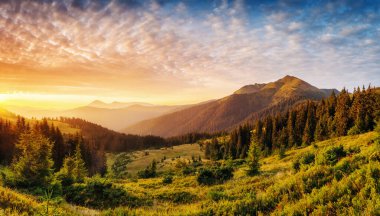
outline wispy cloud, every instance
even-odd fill
[[[287,74],[293,74],[322,87],[335,87],[350,86],[371,82],[379,85],[380,48],[379,5],[350,4],[346,2],[312,4],[314,3],[291,4],[286,1],[279,1],[275,4],[255,3],[240,1],[219,1],[205,5],[194,2],[169,1],[165,4],[158,1],[81,1],[73,0],[53,1],[15,1],[0,3],[0,61],[5,65],[0,72],[2,82],[18,86],[20,90],[29,90],[44,91],[49,88],[59,93],[71,91],[61,86],[83,87],[83,94],[90,94],[89,85],[102,90],[95,93],[112,96],[126,94],[135,97],[166,97],[174,101],[184,101],[182,97],[191,97],[193,101],[225,95],[241,85],[259,81],[269,81]],[[200,96],[193,96],[199,92],[207,92]]]

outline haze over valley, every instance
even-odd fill
[[[0,0],[0,216],[39,215],[71,216],[160,215],[216,216],[240,215],[380,215],[380,2],[361,0],[320,1],[264,0],[57,0]]]

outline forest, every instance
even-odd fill
[[[344,88],[338,96],[333,92],[330,97],[317,101],[308,100],[297,104],[286,112],[278,112],[253,122],[248,122],[231,131],[212,134],[202,133],[193,133],[165,139],[153,136],[142,136],[121,134],[80,119],[71,118],[47,119],[32,121],[18,116],[15,121],[0,119],[0,150],[1,168],[0,205],[4,210],[1,214],[12,215],[189,215],[302,215],[306,214],[323,215],[354,215],[364,211],[367,216],[380,214],[380,127],[380,95],[377,88],[358,88],[351,94]],[[170,157],[164,153],[159,160],[145,161],[146,167],[133,174],[130,170],[134,160],[147,157],[154,152],[167,151],[177,146],[180,150],[183,143],[195,143],[186,148],[199,149],[204,154],[187,157],[181,153]],[[73,128],[80,129],[80,133],[62,133],[56,122],[68,124]],[[110,154],[115,156],[110,161]]]
[[[306,101],[297,105],[285,112],[275,114],[264,118],[252,123],[248,123],[240,126],[229,134],[226,139],[214,138],[205,145],[205,149],[206,157],[213,160],[233,158],[233,159],[246,157],[252,137],[259,145],[260,149],[266,157],[274,153],[282,154],[286,149],[309,145],[316,141],[321,141],[332,138],[348,135],[354,135],[374,130],[375,123],[380,117],[380,106],[379,89],[369,87],[367,89],[358,87],[354,91],[351,97],[347,90],[344,88],[338,96],[333,91],[330,97],[319,101]]]

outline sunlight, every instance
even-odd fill
[[[8,97],[8,94],[0,94],[0,103],[5,103],[3,102],[7,101]]]
[[[66,109],[76,107],[83,104],[83,102],[87,100],[92,100],[84,96],[76,95],[70,95],[48,94],[41,93],[19,92],[15,92],[13,93],[6,93],[0,94],[0,104],[7,106],[26,107],[42,109]]]

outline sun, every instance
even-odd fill
[[[2,103],[8,100],[9,96],[8,94],[0,94],[0,103]]]

